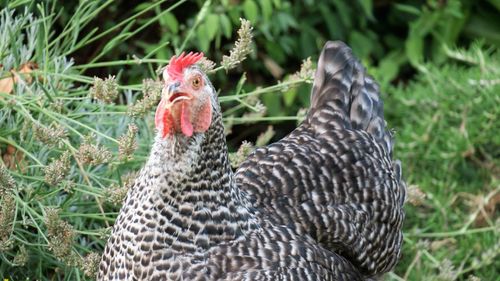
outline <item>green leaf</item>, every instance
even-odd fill
[[[405,46],[406,54],[410,62],[413,66],[417,66],[421,64],[423,61],[423,50],[424,46],[423,41],[423,37],[414,36],[410,36],[405,43]]]
[[[344,1],[338,0],[334,0],[333,3],[336,8],[337,12],[337,16],[339,17],[342,23],[345,27],[349,29],[352,27],[353,23],[353,18],[351,17],[352,13],[352,9],[350,5],[345,3]]]
[[[283,63],[286,57],[285,56],[282,49],[278,43],[270,41],[268,41],[265,43],[266,53],[276,61],[279,63]]]
[[[260,3],[261,8],[263,17],[266,21],[270,20],[272,15],[273,11],[271,0],[261,0]]]
[[[257,21],[258,13],[258,7],[254,1],[252,0],[246,0],[243,5],[243,11],[246,19],[247,18],[250,22],[254,23]]]
[[[206,26],[207,25],[203,24],[199,26],[196,32],[197,32],[197,36],[199,47],[201,50],[201,51],[205,52],[209,49],[210,41],[208,37],[208,31],[206,30]]]
[[[165,13],[162,19],[162,23],[164,22],[168,28],[172,33],[177,34],[179,30],[179,24],[176,18],[172,13],[168,12],[166,13]]]
[[[471,38],[480,38],[486,42],[500,47],[500,33],[498,27],[500,24],[500,18],[494,14],[484,13],[482,14],[474,15],[470,17],[464,29],[464,33]]]
[[[360,59],[364,59],[368,57],[372,52],[372,49],[375,44],[374,43],[370,38],[363,33],[356,31],[352,31],[349,40],[349,42],[354,52]]]
[[[399,72],[400,66],[407,60],[403,52],[399,50],[390,53],[380,61],[375,73],[374,77],[379,83],[383,89],[394,79],[396,78]]]
[[[488,0],[488,2],[492,5],[499,11],[500,11],[500,0]]]
[[[241,92],[244,85],[246,81],[246,73],[243,73],[236,87],[236,90],[234,95],[239,96]]]
[[[361,6],[365,15],[371,20],[374,20],[373,11],[373,5],[372,0],[359,0]]]
[[[267,109],[267,115],[270,116],[282,116],[284,115],[284,111],[282,109],[281,98],[279,94],[272,92],[270,93],[266,93],[262,95],[262,100]]]
[[[343,26],[341,22],[340,17],[337,17],[332,11],[329,6],[324,3],[320,3],[319,5],[318,3],[319,10],[323,19],[324,24],[328,30],[330,38],[345,38],[344,33],[345,35],[345,31],[343,30]]]
[[[421,11],[417,8],[413,6],[409,5],[401,4],[394,4],[395,8],[400,11],[415,15],[417,15],[417,16],[421,14]]]
[[[296,97],[297,95],[297,88],[292,88],[287,91],[283,93],[283,100],[286,107],[289,107],[293,105]]]
[[[213,14],[209,14],[206,18],[205,24],[205,28],[208,34],[207,38],[208,36],[209,41],[212,41],[216,34],[218,33],[219,29],[219,18],[217,15]]]
[[[132,11],[135,12],[141,11],[145,10],[151,6],[151,3],[147,2],[143,3],[141,3],[135,7]]]
[[[223,33],[226,38],[231,38],[232,32],[232,25],[230,20],[227,15],[223,14],[220,14],[219,17],[219,22]]]

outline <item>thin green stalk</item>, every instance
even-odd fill
[[[98,192],[93,192],[86,189],[74,187],[73,190],[80,192],[80,193],[95,196],[101,198],[105,196],[101,195],[103,194]],[[83,185],[86,187],[94,189],[96,189],[89,186],[87,186]]]
[[[150,52],[142,59],[140,59],[140,61],[145,60],[147,60],[157,52],[159,52],[157,51],[166,47],[166,46],[170,44],[170,43],[171,42],[167,41],[163,43],[158,45],[157,47]],[[167,62],[168,64],[168,61]]]
[[[25,202],[19,198],[16,197],[16,201],[18,204],[22,204],[24,208],[25,208],[29,211],[27,213],[31,220],[34,224],[38,231],[38,234],[42,236],[42,238],[46,241],[47,245],[49,242],[47,238],[44,233],[44,232],[38,224],[33,216],[33,213],[37,218],[38,220],[43,221],[44,219],[44,217],[37,212],[32,208],[30,207],[28,203]]]
[[[406,280],[400,277],[394,273],[392,272],[388,272],[390,273],[387,273],[389,277],[395,280],[400,281],[404,281]]]
[[[145,63],[149,63],[168,64],[168,60],[157,59],[141,58],[143,59],[138,59],[120,60],[103,62],[99,62],[84,64],[77,65],[72,68],[75,69],[85,69],[94,68],[109,67],[113,66],[130,65],[139,65]]]
[[[117,38],[121,39],[120,42],[124,42],[130,38],[143,30],[147,27],[149,26],[160,19],[164,14],[169,12],[176,8],[188,0],[180,0],[165,10],[149,20],[135,30],[126,34],[121,34],[114,38]],[[102,51],[95,57],[89,63],[93,63],[97,61],[103,56],[116,46],[116,44],[113,45],[106,45]],[[113,40],[115,41],[111,41],[107,44],[114,43],[115,43],[119,40]]]
[[[200,10],[195,20],[195,22],[185,37],[182,44],[181,44],[180,48],[176,49],[176,53],[177,55],[182,51],[183,51],[186,45],[194,34],[194,32],[197,27],[204,19],[206,15],[211,4],[211,0],[207,0],[204,4]]]
[[[116,220],[113,218],[115,217],[119,214],[116,212],[109,212],[104,214],[110,216],[103,217],[102,214],[98,213],[93,214],[83,213],[61,213],[60,216],[62,218],[71,218],[75,217],[80,218],[86,218],[100,220],[105,220],[112,221]]]
[[[286,81],[278,84],[258,89],[255,90],[247,93],[241,94],[237,96],[223,96],[219,97],[219,101],[222,103],[223,102],[234,101],[242,98],[245,97],[263,94],[263,93],[267,93],[271,92],[280,91],[288,87],[295,86],[302,83],[306,81],[307,80],[302,79],[298,79],[296,80]]]
[[[128,113],[121,111],[123,112],[109,112],[103,111],[105,112],[81,112],[70,114],[68,115],[71,117],[78,117],[87,116],[104,115],[125,115]]]
[[[74,232],[79,234],[93,236],[101,236],[102,234],[101,232],[97,232],[81,230],[76,230],[75,228]]]
[[[114,31],[119,29],[123,26],[126,25],[135,20],[147,12],[167,1],[168,0],[160,0],[151,5],[145,9],[124,20],[96,36],[92,37],[93,38],[87,41],[83,42],[82,42],[73,48],[64,53],[63,56],[66,56],[85,46],[98,40]]]
[[[440,264],[440,262],[425,249],[418,248],[415,242],[410,239],[406,236],[403,236],[403,239],[405,243],[408,243],[415,247],[417,251],[421,251],[434,265],[435,266],[439,266]]]
[[[96,8],[87,4],[94,4],[91,2],[81,2],[77,9],[73,14],[68,23],[58,37],[53,40],[46,48],[52,48],[57,42],[61,42],[65,36],[66,36],[76,28],[83,29],[90,20],[95,18],[96,15],[102,11],[102,10],[113,2],[113,0],[109,0]],[[80,12],[87,7],[89,11],[92,11],[89,13]],[[78,18],[82,14],[86,15],[84,17]]]
[[[229,116],[241,109],[245,107],[243,104],[237,104],[237,105],[231,108],[226,110],[223,112],[223,116]]]
[[[37,110],[38,110],[53,120],[61,124],[81,137],[83,137],[83,135],[77,130],[67,124],[68,123],[61,122],[61,119],[68,121],[84,128],[100,136],[117,144],[120,143],[115,139],[85,124],[61,114],[54,112],[50,112],[41,107],[35,106]]]
[[[499,227],[493,226],[488,227],[479,228],[464,230],[462,229],[454,231],[446,232],[424,233],[411,233],[405,234],[410,237],[425,238],[441,238],[458,236],[474,234],[487,232],[492,231],[497,231]]]
[[[255,112],[256,112],[260,111],[254,106],[241,99],[238,96],[237,100],[239,103],[246,107]]]

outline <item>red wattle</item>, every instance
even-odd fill
[[[174,123],[173,117],[170,111],[165,108],[165,101],[162,99],[159,104],[156,111],[155,116],[155,125],[163,137],[166,137],[172,130]]]
[[[165,111],[165,107],[163,98],[158,105],[156,110],[155,117],[155,125],[157,129],[160,129],[161,122],[163,118],[163,115]]]
[[[174,125],[174,120],[172,115],[170,111],[169,110],[165,110],[165,112],[163,116],[163,128],[162,137],[164,138],[171,132]]]

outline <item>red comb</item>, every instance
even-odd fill
[[[200,60],[204,55],[203,53],[196,53],[190,52],[186,55],[184,52],[177,56],[172,57],[167,68],[167,72],[171,80],[177,81],[182,80],[182,74],[184,69],[194,64]]]

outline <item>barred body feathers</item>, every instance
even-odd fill
[[[187,67],[181,80],[171,84],[167,80],[160,114],[169,114],[171,125],[181,116],[189,122],[198,121],[182,111],[178,113],[174,106],[194,112],[205,104],[211,104],[210,125],[206,131],[187,136],[173,125],[168,136],[158,133],[149,159],[129,192],[115,224],[99,267],[98,280],[371,280],[394,266],[400,256],[401,228],[404,215],[402,209],[405,193],[400,164],[391,160],[392,136],[386,129],[378,89],[352,55],[350,49],[341,43],[329,42],[323,49],[312,93],[311,108],[305,121],[293,132],[281,141],[255,151],[234,175],[229,164],[221,114],[215,91],[204,74],[195,65]],[[193,84],[191,78],[200,76],[204,79]],[[182,83],[193,86],[193,90]],[[205,100],[207,92],[211,98]]]
[[[366,276],[374,276],[391,270],[399,259],[402,240],[403,206],[406,188],[401,176],[401,167],[399,161],[392,161],[393,136],[387,129],[383,115],[383,104],[376,84],[353,55],[351,49],[341,42],[327,42],[320,56],[311,96],[311,106],[305,121],[289,135],[278,142],[256,150],[240,167],[235,176],[240,187],[251,195],[253,205],[263,213],[274,213],[273,218],[278,225],[292,223],[301,235],[308,234],[329,250],[340,253],[356,266]]]

